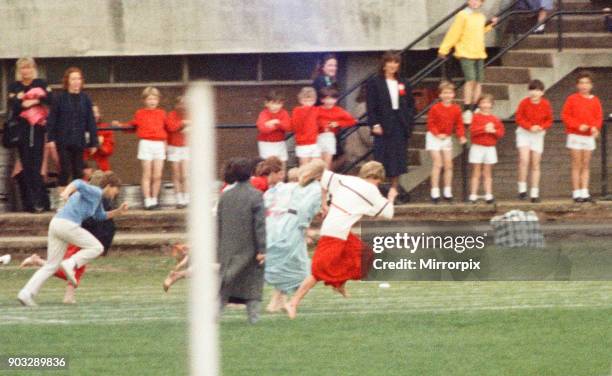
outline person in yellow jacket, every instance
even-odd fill
[[[454,55],[460,62],[465,79],[464,92],[464,112],[463,121],[467,124],[471,124],[472,113],[481,94],[481,83],[484,78],[484,60],[487,56],[485,48],[485,33],[489,32],[497,22],[497,17],[494,17],[489,25],[486,25],[486,16],[479,10],[484,2],[484,0],[467,0],[468,7],[460,12],[458,14],[450,28],[446,34],[438,51],[440,57],[445,58],[449,53],[452,48],[454,48]]]

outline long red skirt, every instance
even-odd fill
[[[322,236],[319,240],[312,259],[312,274],[315,279],[319,281],[323,281],[327,285],[338,287],[342,286],[347,280],[359,280],[367,275],[368,265],[372,261],[371,252],[358,236],[349,233],[348,238],[344,240],[338,238],[326,236]]]
[[[63,259],[68,259],[73,255],[81,250],[78,246],[72,245],[69,245]],[[77,282],[77,288],[80,281],[80,279],[85,272],[86,266],[84,265],[76,269],[75,274],[75,278]],[[60,267],[55,274],[56,277],[62,279],[67,280],[65,274]],[[72,282],[67,282],[70,284]]]

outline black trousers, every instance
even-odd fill
[[[18,146],[19,157],[23,167],[23,170],[18,179],[22,196],[23,209],[27,211],[32,211],[36,209],[45,209],[48,203],[47,193],[45,188],[43,179],[40,173],[43,159],[45,139],[45,128],[38,126],[28,126],[24,130],[22,141]]]
[[[68,185],[73,180],[82,178],[84,166],[83,155],[84,149],[80,147],[71,145],[61,145],[57,145],[57,150],[60,162],[60,171],[58,179],[58,184],[63,187]]]

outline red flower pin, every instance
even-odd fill
[[[404,84],[400,83],[398,86],[399,91],[399,95],[402,96],[406,95],[405,86]]]

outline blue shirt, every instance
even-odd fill
[[[103,221],[107,219],[107,214],[103,208],[102,199],[102,190],[98,187],[89,184],[79,179],[72,182],[77,191],[70,196],[66,204],[55,216],[55,218],[68,220],[80,225],[86,219],[91,217],[97,221]]]

